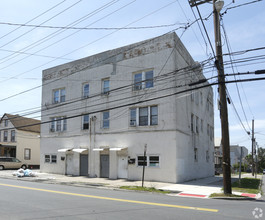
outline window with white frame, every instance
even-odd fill
[[[11,130],[11,142],[15,142],[15,130]]]
[[[88,98],[89,96],[89,84],[87,83],[83,85],[83,95],[82,93],[83,97],[84,98]]]
[[[31,158],[31,149],[25,148],[24,151],[24,159],[26,160],[30,160]]]
[[[102,113],[103,117],[102,129],[103,128],[109,128],[109,123],[110,125],[109,118],[109,111],[106,111]]]
[[[109,94],[110,88],[110,82],[109,78],[105,78],[107,79],[103,79],[102,82],[102,93],[105,94]]]
[[[89,114],[85,114],[87,115],[83,115],[82,124],[82,129],[84,130],[88,130],[89,128]]]
[[[45,163],[57,163],[57,155],[52,154],[49,154],[45,155]]]
[[[67,121],[66,117],[53,117],[52,119],[51,117],[50,130],[52,132],[59,132],[66,131],[67,129]]]
[[[8,131],[4,131],[4,134],[3,141],[6,142],[8,141]]]
[[[146,106],[148,107],[131,108],[130,111],[130,126],[151,126],[158,125],[158,106]]]
[[[59,89],[53,90],[53,101],[54,105],[56,103],[65,102],[65,88],[63,88]]]
[[[151,155],[147,156],[139,155],[141,156],[137,156],[137,166],[144,166],[155,167],[159,167],[160,165],[160,157],[157,155]]]
[[[134,90],[139,90],[147,88],[149,88],[153,87],[153,70],[148,70],[150,71],[144,71],[136,73],[135,72],[133,76],[134,78]]]

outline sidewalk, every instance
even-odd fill
[[[139,186],[143,185],[141,181],[130,181],[123,179],[112,180],[105,178],[91,178],[83,176],[68,176],[56,174],[40,173],[39,170],[32,170],[37,173],[37,177],[18,177],[12,175],[15,170],[4,170],[0,172],[0,177],[2,178],[15,179],[25,181],[40,182],[54,184],[70,185],[75,186],[87,187],[91,187],[108,188],[117,189],[122,186]],[[145,187],[155,187],[153,188],[172,192],[168,195],[175,196],[180,196],[202,198],[207,198],[213,193],[221,193],[223,185],[223,179],[220,175],[211,177],[200,179],[178,184],[158,182],[145,181],[144,184]],[[255,198],[258,199],[261,195],[252,194],[248,194],[244,196]],[[237,180],[237,176],[232,177],[232,181]],[[240,195],[243,193],[232,192]],[[242,176],[242,178],[248,175],[248,174]]]

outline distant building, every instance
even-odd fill
[[[20,160],[25,164],[26,164],[31,168],[38,168],[40,164],[40,121],[34,119],[22,117],[18,115],[4,114],[0,121],[0,156],[14,157]]]
[[[248,150],[246,147],[237,145],[230,145],[230,165],[232,166],[239,163],[240,161],[241,151],[241,147],[242,149],[242,162],[244,162],[244,158],[248,155]],[[220,168],[221,168],[222,164],[222,158],[223,156],[222,151],[221,140],[220,138],[216,138],[215,141],[215,167]]]
[[[142,168],[145,164],[145,180],[171,182],[175,183],[214,175],[214,144],[213,129],[214,125],[213,108],[213,94],[211,86],[198,90],[191,90],[189,83],[204,79],[200,66],[192,58],[175,33],[171,33],[155,38],[98,54],[58,66],[43,71],[42,103],[41,148],[41,171],[71,175],[87,175],[91,177],[102,177],[114,179],[121,178],[132,180],[142,180]],[[144,157],[144,149],[147,145],[146,157]]]

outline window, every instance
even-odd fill
[[[6,142],[7,142],[8,138],[8,131],[4,131],[4,136],[3,141]]]
[[[147,157],[145,156],[139,156],[137,157],[138,165],[139,166],[147,166]]]
[[[84,130],[88,130],[89,128],[89,115],[87,114],[85,115],[83,115],[83,122],[82,129]]]
[[[198,149],[196,148],[194,148],[194,161],[197,162],[198,162]]]
[[[207,134],[209,137],[210,133],[210,127],[208,123],[207,125]]]
[[[148,107],[142,107],[144,108],[139,108],[139,125],[142,126],[148,125]]]
[[[131,108],[130,111],[130,126],[136,126],[136,108]]]
[[[159,165],[159,156],[150,156],[149,159],[149,166],[152,167],[158,167]]]
[[[158,125],[158,106],[146,106],[148,107],[132,108],[130,110],[130,126],[138,126],[136,125],[143,126],[149,126]]]
[[[102,127],[105,128],[109,128],[109,111],[105,111],[107,112],[103,112],[103,123]]]
[[[58,131],[56,132],[66,131],[67,129],[67,119],[64,117],[53,117],[52,119],[51,117],[50,131],[53,132]]]
[[[88,98],[89,96],[89,84],[84,84],[83,87],[83,98]]]
[[[195,124],[196,133],[199,133],[199,119],[196,115],[196,126]]]
[[[51,163],[56,163],[57,161],[57,155],[51,155]]]
[[[213,126],[212,128],[211,126],[209,127],[210,131],[209,129],[210,135],[210,140],[213,140],[214,132]]]
[[[153,87],[153,70],[149,70],[151,71],[145,71],[138,73],[134,74],[134,90],[140,90],[145,88],[149,88]]]
[[[209,162],[209,158],[210,158],[208,149],[206,152],[206,162]]]
[[[140,155],[142,156],[138,156],[137,159],[137,165],[140,166],[158,167],[159,167],[160,161],[159,156],[155,155],[146,156]]]
[[[102,90],[103,94],[109,94],[110,87],[109,84],[110,83],[109,79],[103,79],[102,82]]]
[[[57,155],[45,155],[45,163],[57,163]]]
[[[5,119],[4,123],[5,127],[8,127],[8,119]]]
[[[201,132],[203,132],[203,120],[201,118]]]
[[[31,149],[26,148],[25,150],[24,148],[24,159],[26,160],[30,160],[31,158]]]
[[[150,125],[157,125],[158,123],[158,110],[157,106],[151,106],[150,111],[151,109],[151,116]]]
[[[45,163],[50,163],[50,155],[45,155]]]
[[[53,101],[54,105],[56,103],[65,102],[65,88],[61,89],[58,89],[53,91]]]
[[[11,133],[11,142],[15,142],[15,130],[12,130]]]
[[[194,116],[195,115],[191,114],[191,131],[194,132]]]

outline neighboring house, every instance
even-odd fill
[[[248,154],[248,150],[246,147],[237,145],[230,145],[230,164],[233,168],[233,165],[240,163],[241,151],[241,147],[242,149],[242,164],[245,162],[244,159]],[[221,138],[216,138],[215,141],[215,167],[217,168],[221,168],[222,166],[222,153]]]
[[[171,182],[175,183],[214,175],[214,144],[213,129],[214,125],[213,108],[213,94],[211,86],[198,90],[190,90],[195,87],[187,85],[193,82],[205,79],[201,71],[200,65],[194,61],[175,33],[171,33],[155,38],[98,54],[48,69],[43,71],[42,103],[41,148],[41,158],[40,165],[41,171],[46,172],[73,175],[87,175],[91,177],[104,177],[113,179],[124,178],[131,180],[141,180],[143,167],[145,165],[145,180]],[[147,146],[146,157],[144,157],[144,150]]]
[[[18,115],[4,114],[0,121],[0,156],[14,157],[20,160],[25,164],[27,164],[29,168],[39,168],[40,162],[40,121],[38,120],[23,117]]]

